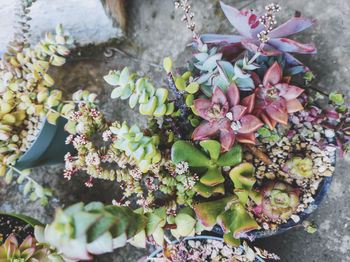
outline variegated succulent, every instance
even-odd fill
[[[10,235],[0,247],[0,262],[41,262],[50,261],[52,260],[48,260],[49,249],[45,248],[43,244],[37,242],[36,239],[29,235],[20,245],[17,239],[14,235]]]
[[[170,228],[175,237],[193,236],[196,233],[208,228],[204,226],[194,218],[194,211],[188,207],[181,210],[176,217],[167,215],[165,207],[158,208],[151,212],[143,214],[141,210],[134,211],[127,207],[113,205],[105,206],[99,202],[92,202],[86,205],[79,203],[73,205],[63,210],[58,208],[53,222],[44,228],[39,226],[35,226],[35,238],[42,244],[50,248],[53,257],[61,257],[66,261],[92,260],[93,255],[97,255],[110,252],[117,248],[124,246],[128,242],[135,246],[145,248],[147,240],[152,238],[154,242],[161,246],[164,244],[164,230]]]

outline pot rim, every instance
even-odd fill
[[[219,237],[212,236],[206,235],[205,236],[201,235],[199,236],[191,237],[187,237],[180,241],[185,241],[197,239],[211,239],[213,240],[224,241],[223,238]],[[144,262],[148,262],[153,258],[159,253],[163,251],[163,248],[160,248],[156,250],[149,255]],[[257,254],[255,258],[260,262],[266,262],[259,256]],[[175,240],[171,242],[174,244],[175,244],[179,242],[179,240]],[[238,246],[243,249],[243,246]]]

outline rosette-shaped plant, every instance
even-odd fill
[[[222,167],[227,166],[234,166],[238,164],[242,161],[242,148],[238,145],[233,146],[230,151],[220,154],[220,143],[214,140],[200,141],[201,147],[207,152],[209,153],[209,156],[194,146],[184,141],[178,141],[172,146],[171,155],[172,161],[177,164],[183,161],[188,163],[189,167],[195,169],[197,168],[199,172],[205,172],[201,175],[200,182],[196,183],[194,189],[204,197],[209,197],[213,193],[224,193],[224,188],[222,184],[225,180],[222,174]]]
[[[145,228],[148,220],[144,215],[136,213],[127,207],[117,206],[105,206],[99,202],[92,202],[86,206],[82,203],[78,203],[64,210],[60,209],[57,210],[53,223],[46,226],[45,229],[41,227],[35,227],[35,237],[41,243],[48,243],[52,248],[56,248],[58,253],[67,261],[92,260],[91,254],[101,254],[114,251],[114,249],[125,245],[127,240],[133,237]]]
[[[266,28],[262,20],[262,16],[252,11],[240,11],[235,8],[221,2],[221,7],[225,15],[231,24],[235,27],[239,34],[240,35],[227,35],[207,34],[201,35],[201,40],[205,43],[223,45],[225,46],[225,50],[231,54],[237,55],[246,49],[254,53],[259,52],[267,56],[283,54],[288,61],[293,64],[300,64],[300,62],[288,53],[294,53],[311,54],[316,53],[315,47],[311,44],[302,44],[287,38],[286,37],[304,30],[312,25],[316,20],[305,18],[294,17],[278,27],[274,29]],[[265,30],[265,31],[270,30],[267,35],[268,37],[267,42],[262,46],[260,46],[260,40],[258,34]],[[271,6],[270,8],[276,8]]]
[[[286,220],[290,218],[293,213],[296,209],[299,203],[299,195],[300,193],[298,189],[291,186],[282,182],[270,181],[263,187],[261,191],[263,198],[261,205],[258,205],[253,211],[258,214],[262,214],[266,216],[272,220]]]
[[[32,236],[28,236],[22,243],[23,244],[19,245],[18,241],[14,235],[10,235],[6,240],[3,245],[0,246],[0,262],[41,262],[45,261],[48,255],[48,251],[42,244],[38,244],[36,240]]]
[[[293,157],[293,158],[287,161],[284,168],[293,178],[300,179],[312,177],[313,173],[313,161],[309,158]]]
[[[255,91],[256,96],[255,113],[260,115],[269,128],[274,129],[275,123],[287,124],[288,122],[289,113],[293,113],[303,109],[302,105],[297,98],[304,92],[304,89],[291,85],[287,83],[283,82],[282,69],[278,62],[274,62],[264,75],[263,82]]]
[[[194,106],[199,116],[208,121],[208,122],[197,127],[192,134],[193,140],[206,140],[210,137],[220,132],[221,152],[228,151],[233,145],[235,140],[244,143],[255,143],[255,136],[254,132],[264,125],[258,118],[251,114],[253,110],[255,99],[255,93],[241,101],[247,106],[240,105],[240,98],[239,91],[236,84],[234,83],[230,85],[225,94],[219,87],[216,87],[211,100],[203,99],[202,98],[194,100]]]

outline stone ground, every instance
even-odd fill
[[[129,0],[127,4],[128,14],[128,40],[121,43],[118,48],[127,52],[137,60],[117,54],[111,58],[106,58],[103,54],[103,47],[94,45],[82,48],[70,58],[63,68],[55,69],[53,73],[56,78],[56,86],[69,94],[82,87],[100,94],[102,111],[112,120],[127,120],[131,122],[145,123],[145,118],[140,117],[123,102],[109,98],[111,89],[101,78],[112,69],[120,69],[125,66],[129,66],[130,71],[143,75],[149,75],[157,86],[166,85],[166,75],[156,67],[150,66],[147,62],[161,64],[162,58],[166,56],[173,57],[177,66],[182,66],[191,51],[184,46],[191,41],[191,35],[186,29],[185,25],[179,21],[181,16],[180,11],[175,13],[171,0]],[[281,235],[257,241],[257,245],[275,252],[281,256],[281,261],[292,262],[350,262],[350,194],[348,188],[350,184],[349,168],[350,156],[348,155],[343,159],[338,160],[333,182],[327,197],[317,210],[309,217],[319,225],[319,230],[313,234],[308,234],[301,228],[297,228]],[[308,30],[299,34],[293,38],[306,43],[314,42],[318,49],[318,55],[300,57],[317,75],[317,86],[324,90],[338,90],[345,94],[349,104],[350,60],[350,2],[346,0],[291,0],[276,1],[282,6],[283,12],[277,15],[281,22],[294,15],[295,10],[299,10],[304,17],[317,18],[318,22]],[[90,189],[86,188],[83,183],[88,178],[82,174],[68,182],[62,176],[64,165],[48,166],[33,169],[33,176],[45,185],[55,189],[55,199],[45,208],[22,197],[16,185],[0,185],[0,211],[20,213],[34,217],[44,222],[51,222],[55,207],[68,205],[78,201],[88,202],[94,200],[110,203],[118,194],[118,186],[111,183],[100,182]],[[192,0],[198,32],[203,33],[232,33],[233,29],[220,10],[217,0]],[[110,261],[135,262],[149,251],[128,246],[113,253],[96,258],[95,261]],[[244,6],[258,10],[262,10],[267,1],[262,0],[254,1],[225,0],[224,2],[240,8]],[[97,32],[104,31],[101,26]],[[89,28],[94,24],[88,24]]]

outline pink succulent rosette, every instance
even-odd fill
[[[230,150],[236,140],[242,143],[250,143],[255,144],[255,136],[254,132],[258,130],[263,124],[257,117],[252,114],[254,108],[255,94],[253,94],[243,99],[240,105],[240,96],[238,88],[235,83],[230,85],[225,94],[219,87],[215,88],[211,100],[205,99],[196,99],[194,102],[194,106],[199,116],[209,122],[202,124],[195,129],[192,136],[194,140],[206,140],[210,137],[220,133],[221,150],[222,152]]]
[[[263,81],[255,91],[256,99],[254,114],[260,115],[269,128],[274,129],[276,123],[287,124],[288,120],[289,114],[299,111],[304,108],[297,98],[305,91],[302,88],[283,82],[284,78],[282,76],[282,67],[276,62],[274,62],[267,71],[264,76]]]

